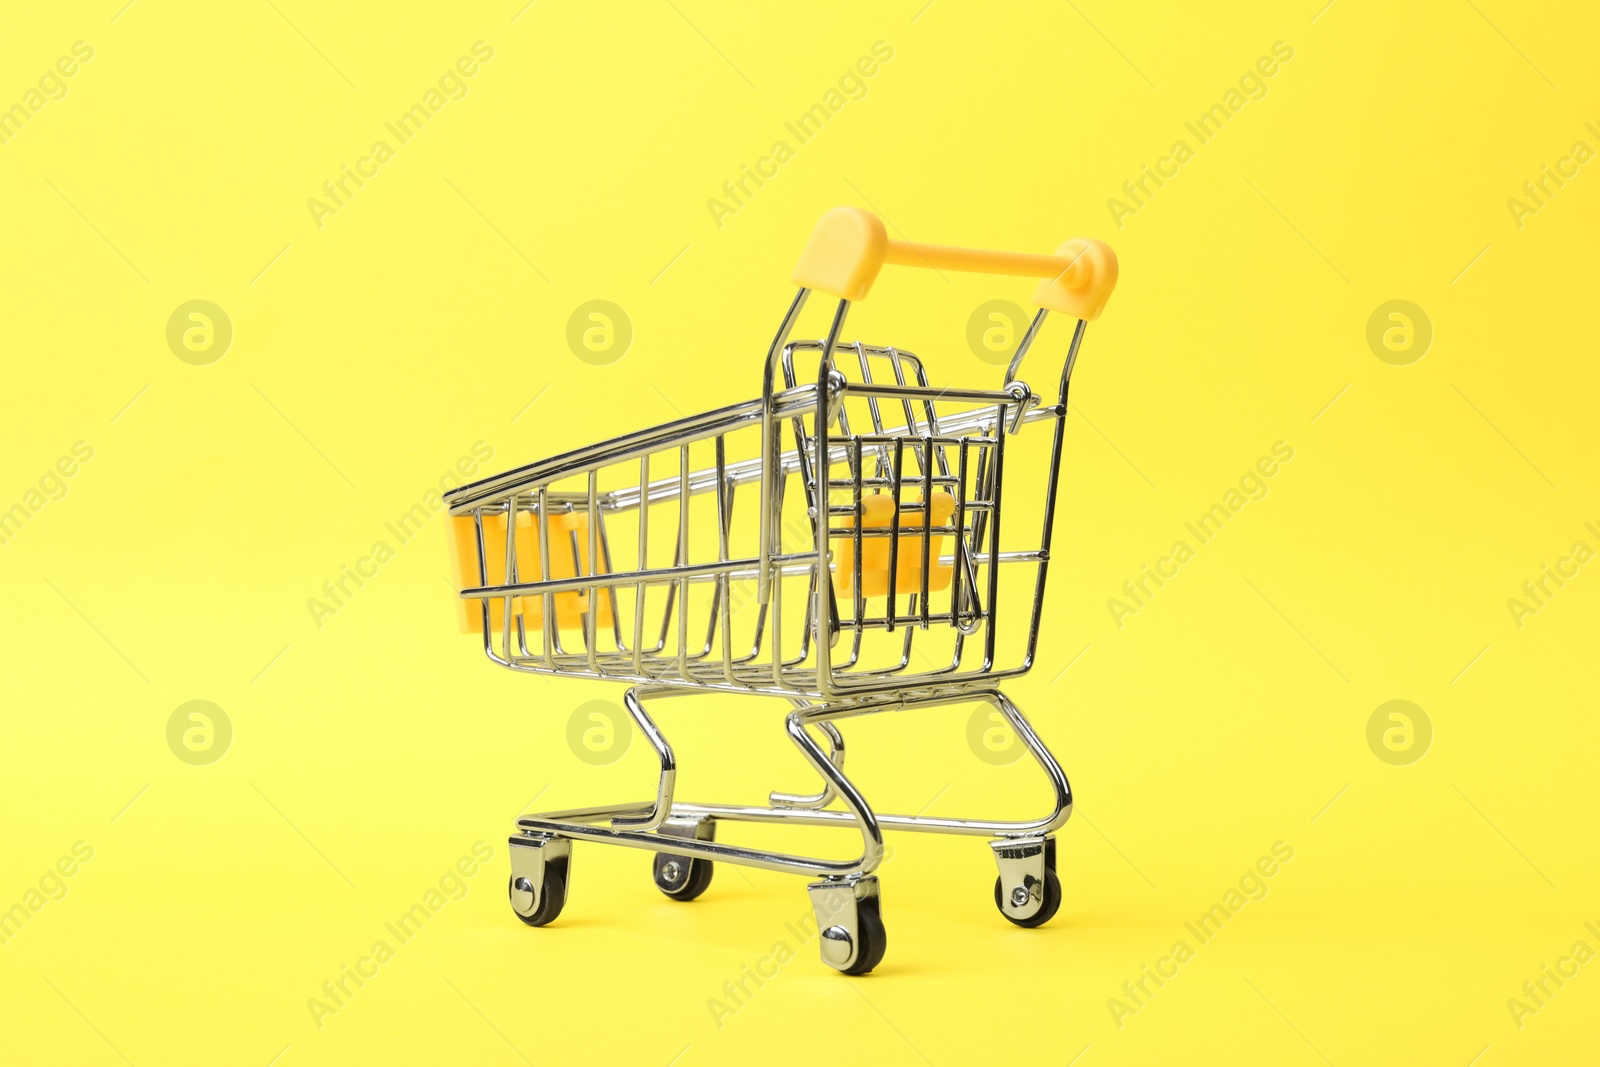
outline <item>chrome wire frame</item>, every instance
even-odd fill
[[[976,689],[918,699],[880,698],[861,702],[795,707],[784,720],[789,737],[824,781],[823,793],[810,797],[792,797],[776,792],[768,796],[772,806],[676,803],[673,790],[676,766],[674,753],[643,708],[643,698],[683,695],[683,687],[637,687],[629,690],[624,703],[661,760],[660,786],[654,802],[587,807],[519,817],[516,824],[521,834],[597,841],[694,858],[702,858],[782,872],[829,878],[846,878],[871,874],[884,860],[884,829],[1014,839],[1043,837],[1064,825],[1072,813],[1072,792],[1066,775],[1019,709],[997,689]],[[950,703],[987,701],[1003,716],[1049,779],[1053,804],[1049,814],[1033,820],[1003,821],[875,813],[843,770],[843,746],[833,722],[878,712],[929,708]],[[862,835],[862,855],[853,859],[831,860],[738,846],[662,833],[667,821],[706,820],[854,828]],[[819,726],[830,746],[825,750],[807,728]],[[823,805],[837,797],[844,810],[828,810]]]
[[[522,816],[522,834],[593,840],[829,878],[868,875],[883,858],[882,828],[1013,838],[1046,836],[1066,822],[1073,802],[1065,773],[996,682],[1027,673],[1035,659],[1048,565],[1070,379],[1087,324],[1077,321],[1051,403],[1015,377],[1047,314],[1041,309],[1020,341],[1000,390],[933,388],[920,358],[902,349],[839,341],[851,303],[840,300],[824,339],[789,341],[810,292],[801,288],[788,309],[766,357],[762,397],[642,430],[467,484],[445,495],[452,515],[474,518],[478,584],[459,593],[480,605],[484,654],[508,669],[630,682],[624,704],[661,763],[655,801]],[[1042,818],[1020,822],[874,814],[843,771],[843,740],[833,722],[872,713],[980,701],[991,703],[1005,718],[1052,782],[1053,810]],[[643,702],[694,690],[786,697],[788,735],[824,783],[817,795],[771,794],[772,807],[675,803],[675,757]],[[855,827],[864,839],[860,858],[832,861],[745,848],[661,832],[667,821],[708,819]],[[1042,531],[1028,545],[1001,548],[1007,442],[1039,422],[1051,422]],[[1034,567],[1027,627],[1003,649],[996,641],[1001,600],[1010,601],[1000,573]],[[865,547],[875,538],[888,538],[887,595],[863,594]],[[526,513],[537,527],[537,559],[518,560],[518,518]],[[892,499],[887,525],[866,526],[863,500],[879,493]],[[611,536],[631,523],[637,542],[631,569],[619,569],[620,546]],[[951,494],[954,514],[936,527],[931,504],[937,492]],[[736,522],[753,487],[759,519],[754,532]],[[563,639],[558,603],[576,611],[582,626]],[[581,518],[566,537],[551,542],[553,518]],[[848,545],[851,572],[837,576],[835,556]],[[497,536],[486,536],[486,516],[505,516]],[[943,634],[937,659],[919,647]],[[489,582],[491,550],[505,580]],[[902,553],[916,554],[908,589]],[[800,381],[813,357],[816,379]]]

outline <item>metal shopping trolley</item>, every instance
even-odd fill
[[[655,884],[672,899],[691,900],[706,889],[717,860],[808,876],[823,960],[846,974],[865,974],[882,959],[886,942],[875,870],[884,856],[884,829],[989,837],[999,868],[994,901],[1005,918],[1024,928],[1043,925],[1061,904],[1054,835],[1072,813],[1071,787],[1059,764],[997,683],[1027,673],[1035,659],[1048,568],[1069,381],[1087,322],[1099,317],[1117,279],[1117,259],[1100,241],[1069,240],[1053,256],[991,252],[890,241],[875,214],[837,207],[818,222],[793,277],[799,287],[766,356],[761,397],[632,433],[480,480],[447,493],[463,630],[480,634],[487,657],[510,670],[627,682],[624,707],[660,761],[654,800],[522,816],[510,841],[512,908],[531,927],[556,920],[569,894],[572,842],[582,840],[653,850]],[[1049,814],[1024,822],[876,813],[844,770],[843,720],[882,712],[981,702],[991,706],[1049,777],[1055,799]],[[997,388],[936,387],[911,351],[841,340],[850,306],[864,298],[883,264],[1037,277],[1037,310]],[[787,735],[823,781],[815,794],[771,792],[767,806],[684,803],[675,797],[676,756],[645,707],[657,699],[696,690],[749,694],[787,700]],[[715,827],[725,821],[843,827],[861,834],[861,856],[840,861],[718,843]],[[1050,310],[1076,319],[1056,388],[1037,393],[1017,376]],[[839,298],[823,340],[790,340],[813,290]],[[1020,536],[1002,525],[1006,499],[1026,491],[1044,523]]]

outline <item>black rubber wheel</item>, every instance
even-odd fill
[[[1047,867],[1044,873],[1044,877],[1041,907],[1034,915],[1026,919],[1017,919],[1006,912],[1003,905],[1001,879],[997,876],[994,891],[995,905],[1006,919],[1019,927],[1034,928],[1044,925],[1056,914],[1062,901],[1062,892],[1059,880],[1053,868]]]
[[[568,859],[564,857],[547,861],[544,868],[543,883],[539,893],[539,905],[531,915],[525,915],[513,906],[513,910],[524,924],[534,927],[544,926],[555,920],[564,908],[567,892]],[[513,896],[518,892],[518,882],[524,880],[512,875],[507,891]]]
[[[653,878],[658,889],[671,899],[687,902],[699,897],[711,884],[715,866],[711,860],[683,857],[657,852],[653,858]],[[677,864],[678,875],[674,880],[667,877],[666,869],[669,864]]]
[[[881,917],[879,898],[874,896],[857,902],[857,933],[859,946],[855,962],[840,973],[854,976],[866,974],[874,969],[883,959],[887,945],[886,929]]]

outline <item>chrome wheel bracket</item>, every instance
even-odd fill
[[[1039,837],[1002,839],[989,842],[997,861],[1000,882],[999,905],[1004,915],[1014,920],[1027,920],[1036,915],[1044,905],[1045,870],[1055,868],[1055,839],[1053,834]]]
[[[509,838],[509,853],[512,872],[509,889],[510,902],[514,911],[525,917],[535,915],[542,903],[547,863],[558,860],[570,862],[572,840],[549,835],[525,834]]]
[[[865,875],[848,878],[830,879],[809,883],[807,887],[816,917],[822,961],[836,970],[847,971],[859,960],[863,945],[859,914],[860,902],[870,899],[876,901],[879,896],[879,884],[877,876]]]

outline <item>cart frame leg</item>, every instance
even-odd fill
[[[821,878],[842,878],[871,874],[882,863],[884,829],[987,837],[1000,842],[1046,840],[1070,819],[1074,798],[1066,775],[1018,707],[998,689],[960,690],[829,705],[798,702],[785,718],[785,729],[804,759],[822,779],[823,792],[835,795],[845,810],[822,809],[816,796],[778,794],[772,807],[683,803],[675,801],[676,760],[669,743],[645,710],[644,701],[696,692],[667,686],[641,686],[628,690],[624,703],[657,753],[660,772],[653,802],[589,807],[520,817],[518,827],[525,834],[601,842]],[[1048,814],[1030,820],[995,820],[875,813],[843,769],[843,742],[833,722],[882,712],[920,709],[979,700],[989,702],[1002,714],[1049,780],[1054,800]],[[863,835],[862,853],[857,859],[838,861],[749,848],[663,832],[663,823],[702,819],[853,828]],[[813,736],[812,726],[823,735],[827,748]]]
[[[639,686],[628,689],[623,703],[658,756],[659,772],[655,799],[649,803],[604,806],[522,816],[516,824],[525,835],[553,836],[561,839],[592,840],[815,877],[834,878],[870,874],[881,863],[884,852],[882,829],[862,794],[841,770],[843,741],[826,719],[864,711],[798,702],[784,721],[791,740],[825,784],[821,795],[795,797],[796,806],[743,808],[730,805],[675,804],[676,755],[644,707],[644,700],[691,694],[696,690],[665,686]],[[707,818],[740,821],[811,821],[825,826],[851,825],[862,834],[862,854],[854,860],[835,861],[728,845],[706,837],[668,833],[666,824]],[[818,721],[829,748],[822,747],[807,728]],[[829,798],[838,798],[845,810],[818,811]]]

